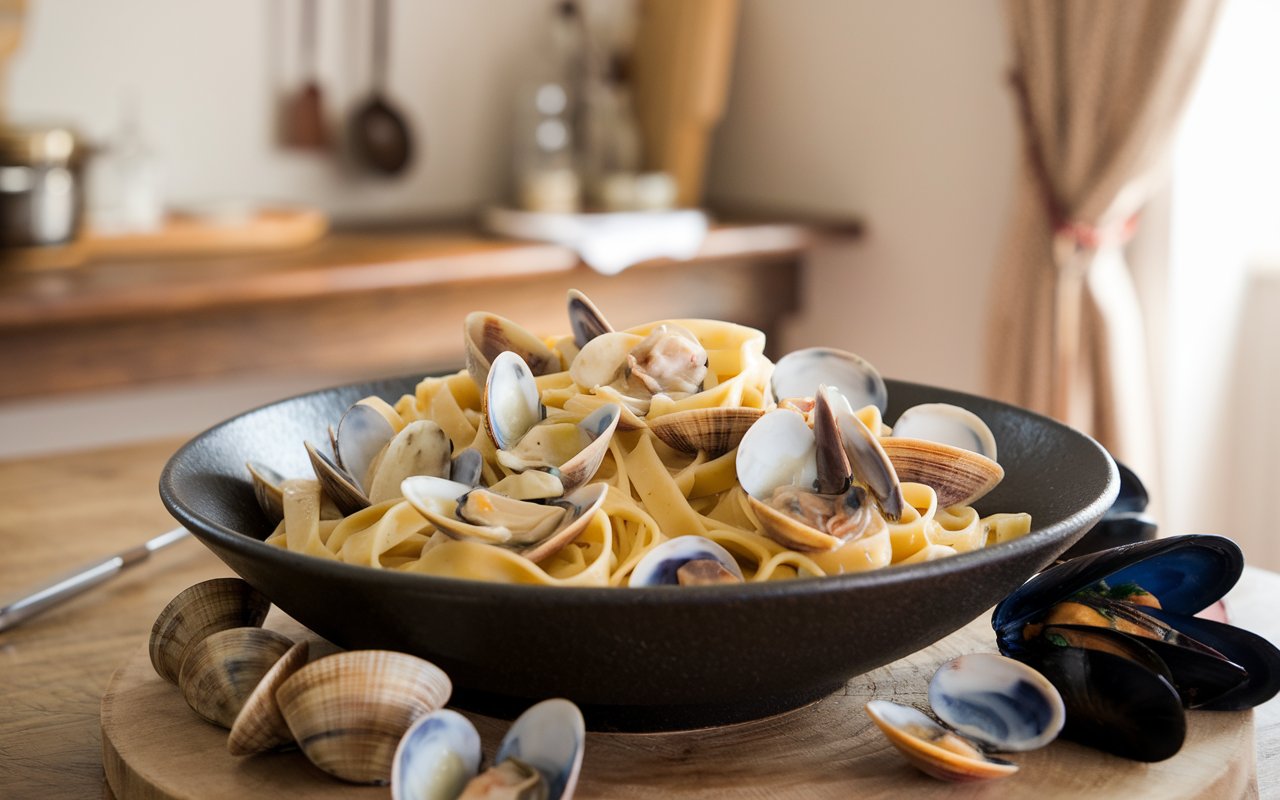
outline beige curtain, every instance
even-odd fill
[[[1141,312],[1122,250],[1154,182],[1206,49],[1220,0],[1008,0],[1007,9],[1015,56],[1012,83],[1022,122],[1026,154],[1008,239],[994,279],[988,372],[993,395],[1048,414],[1090,433],[1152,484],[1157,480],[1154,423]]]

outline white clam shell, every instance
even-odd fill
[[[481,756],[481,746],[478,732],[468,719],[455,711],[443,709],[426,715],[413,724],[401,739],[395,753],[391,776],[392,800],[452,800],[461,794],[468,781],[478,773]]]
[[[961,740],[922,712],[914,708],[883,700],[872,700],[865,705],[868,715],[885,736],[907,759],[912,765],[929,775],[944,781],[963,782],[1007,777],[1016,773],[1019,766],[1010,762],[986,756],[967,742],[960,746],[945,746],[949,743],[958,745]]]
[[[570,288],[568,292],[568,316],[575,346],[579,350],[596,337],[614,330],[592,301],[581,291]]]
[[[338,425],[335,436],[337,461],[340,466],[361,490],[368,494],[371,468],[375,460],[397,433],[382,413],[373,407],[364,403],[355,403],[344,413]]]
[[[526,710],[513,724],[504,738],[495,756],[495,764],[510,758],[515,758],[539,770],[547,779],[549,791],[547,800],[569,800],[575,791],[582,760],[585,741],[585,724],[579,708],[570,701],[558,698],[541,702]]]
[[[1054,686],[1036,670],[1004,656],[981,653],[964,655],[946,663],[936,672],[929,686],[929,702],[936,715],[949,727],[971,739],[980,741],[998,751],[1025,751],[1039,748],[1054,740],[1065,723],[1065,710],[1062,698]]]
[[[866,360],[855,354],[833,348],[813,347],[792,352],[781,358],[775,365],[769,384],[769,400],[774,403],[787,399],[816,397],[818,386],[824,384],[836,388],[858,409],[873,404],[883,412],[887,409],[887,388],[879,372]]]
[[[545,414],[535,379],[529,367],[519,355],[506,350],[495,358],[489,371],[484,393],[484,413],[486,430],[500,450],[508,450],[514,447],[527,432],[544,418]]]
[[[762,416],[747,430],[739,444],[735,463],[739,482],[748,495],[766,501],[776,488],[789,485],[812,489],[817,479],[816,448],[813,433],[802,415],[792,410],[778,409]]]
[[[719,544],[702,536],[691,535],[677,537],[656,546],[637,563],[629,577],[628,586],[639,587],[678,584],[677,569],[692,560],[712,560],[721,564],[741,581],[743,577],[741,569],[731,554]]]
[[[949,445],[974,452],[997,461],[996,441],[990,429],[983,420],[971,411],[955,405],[942,403],[916,405],[903,412],[893,427],[892,437],[920,439]]]

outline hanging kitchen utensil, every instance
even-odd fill
[[[301,11],[301,23],[300,56],[304,72],[308,76],[300,90],[289,102],[285,111],[284,138],[286,146],[302,149],[325,150],[331,145],[325,118],[323,99],[318,77],[317,60],[318,34],[318,15],[317,0],[303,0]]]
[[[411,160],[413,148],[408,125],[403,115],[384,98],[389,58],[390,32],[390,15],[389,0],[375,0],[372,58],[372,91],[367,101],[357,110],[352,119],[350,133],[354,152],[359,162],[371,171],[390,176],[402,172]]]

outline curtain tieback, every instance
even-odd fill
[[[1073,245],[1076,251],[1095,251],[1108,247],[1118,247],[1124,245],[1133,237],[1139,223],[1139,214],[1135,213],[1123,220],[1112,224],[1100,226],[1069,219],[1054,219],[1054,234],[1057,239],[1065,239]]]

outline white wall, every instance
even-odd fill
[[[402,1],[394,3],[390,97],[410,118],[426,149],[407,175],[392,182],[359,176],[334,159],[280,150],[275,143],[279,95],[300,83],[296,0],[32,0],[22,47],[14,61],[7,94],[14,120],[61,120],[100,140],[116,131],[125,104],[137,104],[147,137],[162,162],[170,198],[181,203],[242,199],[305,202],[347,219],[460,213],[503,194],[508,172],[510,94],[519,61],[540,26],[547,3],[526,0]],[[321,84],[336,131],[368,91],[371,1],[321,0],[322,47]]]
[[[983,390],[982,352],[989,281],[1010,202],[1020,146],[1004,74],[1009,64],[1001,7],[995,0],[963,2],[844,0],[745,0],[729,110],[717,136],[710,181],[711,195],[771,207],[841,212],[865,216],[869,233],[860,245],[824,251],[814,261],[804,299],[809,313],[795,325],[788,347],[825,344],[857,351],[889,376],[975,391]]]

